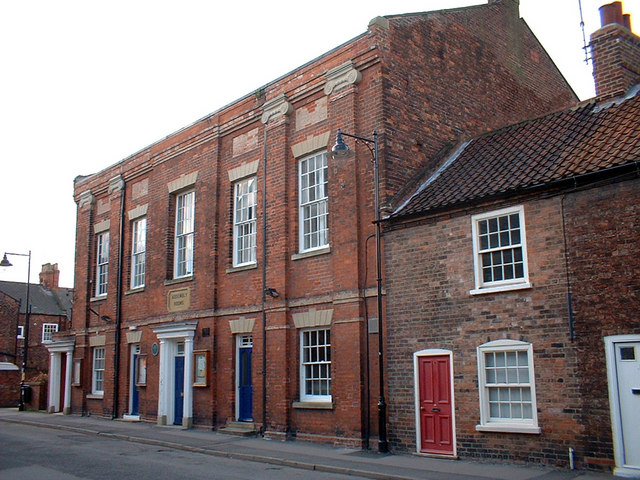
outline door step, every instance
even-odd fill
[[[220,433],[241,436],[253,436],[257,435],[258,431],[254,422],[244,422],[234,421],[229,423],[217,431]]]

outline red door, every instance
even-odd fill
[[[439,355],[437,356],[424,356],[418,357],[419,371],[419,387],[420,451],[426,453],[446,454],[453,455],[453,426],[451,393],[450,360],[449,355]]]

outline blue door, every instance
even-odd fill
[[[239,371],[238,376],[239,414],[238,421],[249,421],[253,420],[252,409],[252,391],[251,368],[251,363],[252,347],[239,348]]]
[[[173,423],[176,425],[182,425],[183,409],[184,387],[184,356],[175,356],[175,386],[174,409],[175,414]]]
[[[138,373],[137,371],[138,365],[137,366],[138,355],[134,354],[132,357],[132,377],[131,382],[132,386],[131,389],[132,393],[131,404],[131,408],[130,415],[139,415],[139,390],[136,384],[137,377]]]

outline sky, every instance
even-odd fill
[[[73,199],[74,177],[98,172],[291,71],[367,30],[368,22],[375,16],[436,10],[486,3],[481,0],[368,0],[364,2],[328,0],[315,4],[278,0],[266,1],[132,0],[91,1],[83,0],[8,0],[0,3],[0,198],[2,225],[0,229],[0,255],[4,252],[27,254],[31,250],[31,283],[37,283],[42,263],[59,263],[61,286],[73,287],[76,206]],[[581,100],[594,96],[591,65],[585,64],[579,6],[580,0],[520,0],[520,13],[550,55]],[[600,27],[598,8],[608,0],[581,0],[586,38]],[[14,267],[0,269],[0,280],[26,282],[28,257],[8,256]],[[623,12],[631,14],[632,30],[640,32],[640,0],[625,0]]]

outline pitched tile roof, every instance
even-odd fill
[[[55,315],[70,315],[72,305],[73,289],[69,288],[60,288],[57,290],[50,290],[39,284],[30,283],[29,300],[32,314]],[[0,290],[16,300],[21,301],[20,308],[20,312],[24,314],[26,311],[26,288],[27,284],[23,282],[0,281]]]
[[[640,83],[624,97],[599,106],[592,102],[536,119],[513,125],[481,136],[461,144],[445,159],[440,168],[421,184],[419,188],[392,213],[391,217],[425,214],[435,210],[471,203],[495,196],[516,193],[525,189],[548,186],[560,180],[573,178],[640,161]]]

